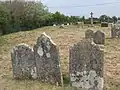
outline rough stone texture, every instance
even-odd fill
[[[11,55],[13,70],[13,77],[16,78],[21,79],[28,78],[26,79],[31,78],[36,79],[37,78],[36,67],[35,61],[34,58],[34,54],[33,49],[31,49],[28,45],[24,44],[20,44],[16,46],[15,46],[12,51]]]
[[[88,39],[93,38],[94,31],[93,33],[93,31],[89,29],[89,31],[88,29],[85,33],[85,38],[87,39],[90,38]]]
[[[111,36],[112,38],[116,38],[116,37],[120,38],[120,27],[116,25],[113,25],[111,28]]]
[[[61,83],[61,74],[60,69],[59,56],[59,52],[58,48],[57,48],[55,43],[51,40],[51,38],[44,33],[38,38],[37,43],[34,47],[35,59],[36,60],[37,72],[38,79],[43,82],[45,82],[53,84],[61,85],[62,81]]]
[[[105,44],[105,34],[102,32],[98,30],[98,31],[95,32],[93,36],[93,40],[95,44]]]
[[[104,45],[97,45],[88,40],[83,40],[83,41],[78,43],[72,47],[70,49],[70,60],[69,65],[70,77],[71,85],[75,87],[84,89],[85,90],[103,90],[104,79],[103,78],[103,73],[104,53],[103,49]]]

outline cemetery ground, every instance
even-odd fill
[[[65,26],[65,28],[60,28],[56,26],[57,27],[46,27],[30,31],[20,32],[10,34],[0,37],[0,90],[72,90],[74,89],[70,89],[69,84],[69,61],[69,47],[72,46],[83,39],[85,36],[85,31],[89,28],[95,30],[93,31],[100,30],[104,32],[106,36],[105,51],[104,68],[105,90],[120,90],[120,39],[116,38],[117,39],[111,39],[111,34],[110,36],[111,31],[109,27],[105,28],[102,28],[98,26],[94,27],[89,27],[79,28],[76,26]],[[37,39],[43,32],[46,32],[47,35],[51,36],[52,40],[56,43],[59,48],[60,54],[60,60],[61,68],[63,76],[64,82],[64,87],[62,87],[46,84],[48,83],[42,83],[37,80],[15,80],[12,75],[13,75],[12,71],[11,52],[12,48],[16,45],[21,43],[25,43],[31,46],[31,47],[34,46],[35,43]]]

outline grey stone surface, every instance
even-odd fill
[[[70,59],[69,64],[70,62],[69,66],[69,69],[71,85],[75,87],[84,89],[85,90],[103,90],[104,81],[103,76],[103,71],[104,55],[104,45],[97,45],[88,40],[83,40],[83,41],[76,44],[72,47],[71,46],[69,53],[70,51],[69,58],[70,56],[69,61]]]
[[[85,38],[87,39],[90,38],[88,39],[93,38],[93,36],[94,32],[92,30],[88,29],[89,30],[86,30],[85,34]]]
[[[116,37],[120,38],[120,27],[115,25],[114,24],[111,28],[111,36],[112,38],[116,38]]]
[[[11,55],[13,70],[13,74],[14,78],[22,79],[27,78],[27,79],[31,78],[36,79],[37,78],[36,67],[35,61],[34,58],[34,54],[33,49],[31,49],[28,45],[24,44],[20,44],[16,46],[15,46],[12,51]]]
[[[43,82],[45,82],[57,85],[61,85],[62,82],[60,69],[59,55],[59,51],[56,45],[51,39],[51,38],[44,33],[37,39],[37,42],[35,46],[34,47],[35,61],[36,59],[37,73],[38,79]]]
[[[93,40],[95,44],[105,44],[105,34],[102,32],[98,30],[98,31],[95,32],[93,36]]]

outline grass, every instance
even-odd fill
[[[45,27],[43,28],[30,31],[29,31],[14,33],[0,37],[0,90],[75,90],[75,89],[70,87],[69,84],[69,76],[68,78],[69,72],[68,73],[69,68],[69,47],[78,42],[84,38],[84,33],[86,29],[88,29],[88,27],[83,28],[85,29],[79,28],[78,28],[75,26],[69,26],[62,29],[61,29],[57,27]],[[56,86],[43,83],[40,82],[36,80],[35,81],[31,80],[14,80],[12,76],[12,72],[11,55],[10,55],[12,48],[16,45],[20,43],[24,43],[29,44],[32,48],[36,42],[37,38],[44,32],[46,32],[53,40],[57,45],[59,47],[60,53],[61,65],[62,71],[64,78],[64,87],[58,87]],[[94,30],[94,31],[99,30],[103,31],[106,35],[105,54],[104,68],[105,84],[105,90],[120,90],[120,39],[111,39],[110,36],[110,28],[93,27],[91,28],[89,26],[89,28]]]

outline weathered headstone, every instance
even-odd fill
[[[99,45],[97,45],[88,40],[85,40],[76,44],[72,47],[70,49],[70,54],[69,69],[71,85],[74,87],[81,88],[84,90],[103,90],[104,79],[103,78],[103,70],[104,56],[104,52],[102,48],[101,50],[102,45],[104,48],[104,44],[103,46],[102,44],[100,48]]]
[[[88,29],[85,33],[85,38],[87,39],[90,38],[88,39],[93,38],[94,31],[93,33],[93,31],[89,29],[89,31]]]
[[[111,37],[114,38],[119,37],[120,39],[120,26],[114,25],[112,25],[111,30]]]
[[[98,30],[98,31],[95,32],[93,36],[93,40],[95,44],[105,44],[105,34],[102,32]]]
[[[33,49],[31,49],[28,45],[24,44],[20,44],[16,46],[15,46],[12,51],[11,55],[13,70],[13,77],[15,78],[22,79],[26,78],[27,79],[31,78],[36,79],[37,78],[36,67],[35,61],[34,58],[34,54]]]
[[[38,79],[43,82],[45,82],[53,84],[61,85],[62,84],[61,80],[62,81],[61,77],[60,66],[59,51],[56,45],[51,39],[51,38],[44,33],[37,39],[37,42],[35,46],[34,47],[35,61],[36,59],[37,73]]]

